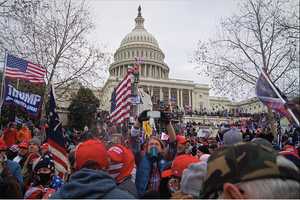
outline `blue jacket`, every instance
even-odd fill
[[[10,171],[13,176],[15,176],[18,181],[22,186],[23,184],[23,177],[21,173],[21,169],[20,165],[16,162],[14,161],[8,160],[7,159],[6,164]]]
[[[58,191],[51,196],[51,199],[96,199],[100,198],[105,199],[133,199],[134,197],[126,191],[119,189],[114,180],[109,174],[103,171],[84,168],[73,174],[70,178],[69,182],[65,183]]]
[[[138,194],[141,198],[144,195],[147,190],[148,185],[152,168],[153,165],[147,154],[141,159],[141,160],[137,169],[136,176],[136,181],[135,181]],[[165,168],[165,167],[169,165],[169,161],[167,161],[161,158],[161,159],[158,160],[158,167],[160,172],[162,172]]]

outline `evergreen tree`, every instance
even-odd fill
[[[69,124],[70,126],[79,130],[83,130],[84,126],[86,126],[86,125],[90,127],[94,122],[95,124],[95,115],[99,106],[99,100],[93,93],[91,89],[82,87],[78,90],[77,96],[73,97],[70,105],[68,109],[69,113],[68,120],[69,118]]]

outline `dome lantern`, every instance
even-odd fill
[[[134,29],[144,29],[144,19],[141,14],[141,7],[139,4],[138,11],[138,15],[135,19],[136,24]]]

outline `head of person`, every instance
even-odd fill
[[[11,130],[12,131],[16,129],[16,123],[15,122],[11,122],[8,127],[10,131]]]
[[[239,129],[235,128],[231,128],[233,129],[230,129],[224,133],[223,138],[224,142],[224,146],[229,146],[243,141],[243,137],[242,134]]]
[[[50,148],[48,143],[45,143],[41,145],[40,150],[42,155],[44,155],[48,153],[49,152],[49,148]]]
[[[18,145],[19,149],[19,150],[18,154],[23,157],[27,155],[28,154],[28,150],[29,146],[28,142],[24,141],[22,142]]]
[[[7,146],[3,139],[1,137],[0,140],[0,163],[1,163],[7,160],[6,152],[8,147]]]
[[[189,195],[194,198],[198,198],[199,194],[199,188],[202,188],[203,183],[205,179],[207,171],[207,161],[202,161],[202,160],[199,162],[190,164],[187,168],[183,171],[181,180],[180,185],[180,189],[181,193],[188,195]]]
[[[74,154],[74,169],[77,171],[83,168],[87,168],[97,170],[102,170],[106,171],[108,168],[109,164],[107,151],[104,144],[99,140],[97,139],[90,139],[80,143],[79,143],[75,149]]]
[[[122,145],[118,144],[119,145],[115,145],[108,149],[107,153],[108,153],[110,163],[109,166],[108,171],[111,176],[115,179],[117,183],[122,183],[126,178],[131,177],[132,174],[135,170],[135,159],[133,154],[131,150],[127,148]]]
[[[253,143],[239,143],[223,149],[223,151],[217,152],[210,156],[208,161],[207,174],[204,186],[200,192],[200,198],[237,198],[242,199],[246,198],[259,199],[288,198],[299,198],[300,192],[300,173],[298,168],[293,163],[282,156],[277,154],[274,150],[266,146]]]
[[[35,137],[33,138],[29,141],[29,144],[28,149],[29,153],[39,153],[39,150],[41,143],[40,139],[39,139]]]
[[[186,136],[178,135],[176,136],[177,148],[177,154],[180,154],[185,153],[186,148],[188,144],[186,143],[188,142],[185,137]]]
[[[36,163],[33,168],[34,168],[34,172],[36,176],[36,184],[44,186],[46,186],[50,183],[51,179],[55,172],[55,165],[53,159],[47,155],[45,156],[43,156],[36,161]]]
[[[180,189],[180,183],[183,172],[186,168],[193,163],[195,163],[199,162],[199,159],[196,157],[190,155],[184,154],[183,155],[179,155],[173,160],[172,164],[171,169],[166,170],[162,172],[162,178],[170,177],[169,178],[168,187],[171,193],[181,190]]]
[[[154,137],[150,137],[150,138],[147,144],[147,153],[150,157],[151,158],[155,159],[159,157],[163,152],[164,148],[162,141],[158,138]]]

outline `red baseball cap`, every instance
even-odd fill
[[[21,142],[18,146],[19,148],[23,148],[28,149],[29,144],[28,143],[27,141],[25,141]]]
[[[81,169],[84,164],[88,161],[95,161],[103,168],[107,168],[108,166],[108,156],[107,151],[104,144],[99,140],[95,139],[91,139],[79,144],[76,148],[75,153],[75,166],[76,170],[77,170]]]
[[[290,145],[285,145],[283,148],[283,150],[279,152],[279,154],[284,156],[287,155],[291,155],[299,159],[300,159],[299,154],[298,156],[298,151],[294,146]]]
[[[183,154],[176,157],[172,163],[171,169],[166,170],[162,172],[162,178],[173,176],[180,177],[182,176],[183,170],[187,168],[190,164],[199,162],[199,159],[193,156],[187,154]]]
[[[131,150],[123,146],[123,145],[118,144],[113,146],[107,151],[108,155],[111,161],[108,171],[111,176],[115,178],[115,180],[119,183],[123,181],[126,177],[130,176],[135,166],[135,161],[134,156]]]
[[[0,150],[6,150],[7,148],[7,146],[4,140],[0,138]]]
[[[187,141],[185,137],[186,136],[178,135],[177,134],[176,139],[177,143],[182,144],[186,144]]]

